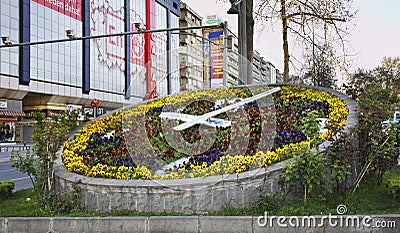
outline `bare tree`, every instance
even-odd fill
[[[349,23],[352,18],[354,18],[356,12],[352,7],[353,0],[257,0],[255,7],[255,17],[260,21],[265,21],[267,19],[280,19],[282,28],[283,52],[284,58],[284,82],[289,81],[289,66],[290,60],[288,35],[290,32],[295,40],[302,43],[302,48],[306,50],[312,48],[320,50],[328,48],[328,56],[330,56],[340,65],[347,66],[347,59],[348,54],[346,46],[347,43],[346,38],[349,34],[351,25]]]
[[[333,89],[336,87],[336,79],[334,78],[335,74],[335,69],[331,57],[326,55],[324,51],[317,51],[310,54],[305,55],[305,62],[303,67],[303,71],[305,72],[303,76],[303,80],[309,80],[308,84],[312,84],[316,86],[320,86]]]

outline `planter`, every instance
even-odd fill
[[[121,180],[89,177],[66,171],[62,163],[60,158],[55,167],[56,186],[59,192],[67,192],[71,193],[75,189],[79,189],[81,203],[86,210],[93,211],[97,211],[106,213],[112,210],[135,210],[141,212],[152,212],[156,213],[165,212],[170,213],[174,212],[185,213],[198,213],[219,211],[228,206],[241,208],[246,207],[255,202],[259,194],[258,190],[260,188],[272,194],[276,193],[282,186],[284,182],[280,179],[282,167],[286,165],[286,161],[273,164],[265,168],[261,168],[235,174],[230,174],[204,177],[169,180]],[[315,87],[316,90],[324,92],[331,93],[346,103],[349,112],[347,120],[344,126],[345,131],[357,124],[357,106],[355,102],[343,94],[330,89]],[[319,145],[319,151],[323,151],[329,147],[330,142],[326,141]]]

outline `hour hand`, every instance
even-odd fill
[[[166,119],[181,120],[185,122],[173,128],[175,130],[180,131],[191,127],[197,124],[208,125],[206,126],[217,127],[221,127],[225,128],[231,126],[231,121],[221,119],[217,118],[210,118],[206,115],[197,116],[193,115],[179,113],[169,112],[164,112],[160,114],[160,117]]]

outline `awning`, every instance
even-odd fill
[[[4,110],[0,110],[0,117],[3,118],[21,118],[26,116],[26,114],[22,111],[14,111]]]

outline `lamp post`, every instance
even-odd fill
[[[99,103],[100,103],[98,99],[94,98],[93,100],[92,98],[91,105],[93,108],[93,114],[94,118],[98,117],[96,116],[97,108],[96,108]]]
[[[246,31],[247,27],[246,22],[246,0],[230,0],[231,4],[231,8],[226,12],[229,14],[238,14],[238,51],[239,55],[238,60],[238,85],[248,84],[247,78],[248,74],[247,69],[248,69],[247,60],[247,40]]]
[[[210,29],[219,28],[223,25],[211,25],[209,26],[198,26],[188,27],[166,28],[161,29],[145,30],[140,28],[136,31],[132,31],[115,33],[98,35],[87,36],[81,37],[75,36],[72,29],[67,29],[66,32],[67,38],[51,40],[17,43],[18,44],[11,43],[10,36],[1,36],[2,41],[4,45],[0,45],[0,49],[5,48],[14,47],[29,46],[47,44],[59,43],[68,42],[76,40],[80,41],[81,40],[86,40],[104,38],[119,36],[131,35],[135,35],[149,33],[167,32],[176,31],[180,31],[194,29]]]

